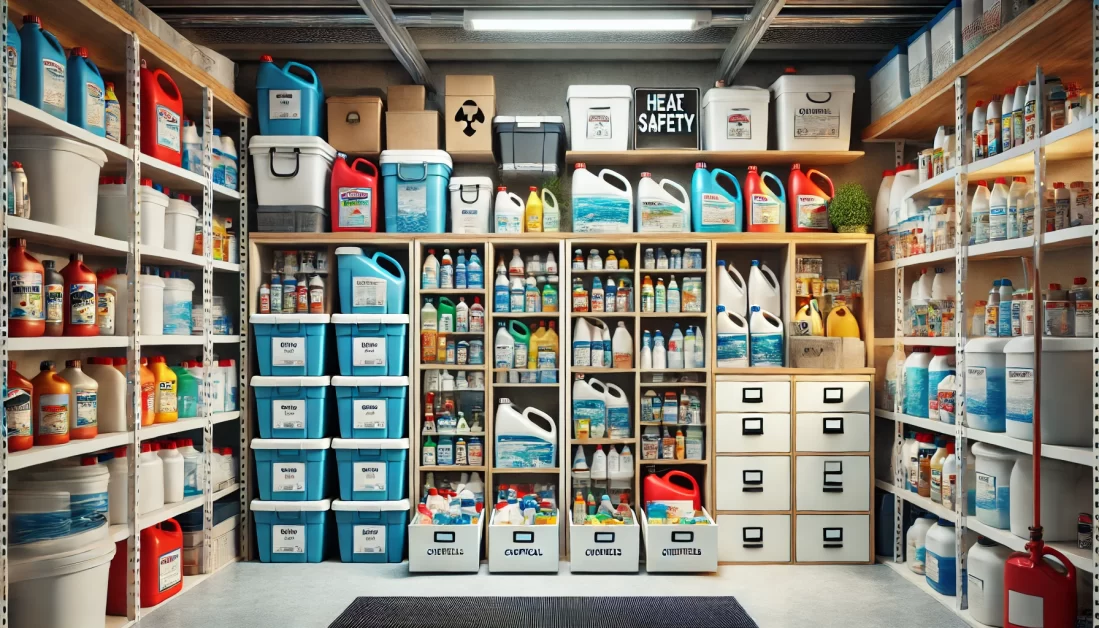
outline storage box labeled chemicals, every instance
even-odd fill
[[[253,376],[250,383],[255,395],[258,420],[261,438],[322,438],[325,434],[326,413],[325,404],[330,378],[326,376],[314,377],[275,377]]]
[[[703,150],[738,151],[762,151],[767,150],[770,94],[768,90],[756,87],[738,86],[734,87],[718,87],[707,90],[702,100],[702,113]]]
[[[420,524],[414,521],[408,527],[409,561],[409,572],[477,573],[480,567],[480,546],[486,518],[483,514],[477,524],[440,526]]]
[[[571,572],[617,573],[636,573],[639,568],[640,542],[640,527],[635,520],[631,525],[576,525],[569,517],[569,556]]]
[[[257,201],[257,206],[300,207],[313,207],[323,211],[327,210],[332,166],[336,155],[335,149],[317,136],[264,136],[253,136],[249,142],[249,151],[253,160]]]
[[[272,501],[252,500],[250,506],[255,523],[260,560],[265,563],[320,563],[324,556],[328,512],[332,503],[329,499],[315,501]]]
[[[253,314],[250,318],[256,341],[257,360],[262,376],[320,376],[324,374],[325,356],[325,338],[330,316],[326,314]]]
[[[445,81],[445,107],[444,111],[446,151],[453,155],[490,157],[492,152],[492,121],[496,113],[496,102],[494,77],[487,75],[447,75]]]
[[[336,456],[341,499],[359,501],[379,501],[404,499],[407,494],[406,474],[408,463],[409,439],[337,439],[332,440],[332,448]]]
[[[341,561],[347,563],[401,563],[405,547],[410,505],[407,499],[395,501],[382,501],[360,502],[337,500],[332,503],[337,523]]]
[[[251,444],[256,463],[260,498],[264,500],[289,501],[313,501],[322,499],[326,495],[327,479],[326,461],[332,439],[252,439]]]
[[[338,151],[351,154],[377,153],[381,152],[381,122],[382,100],[376,96],[348,96],[346,97],[329,97],[327,101],[328,125],[328,137],[332,147]]]
[[[855,76],[842,75],[806,76],[789,74],[779,78],[769,89],[774,95],[778,150],[826,151],[848,151],[850,145],[851,111],[855,86]]]
[[[623,151],[628,149],[630,138],[633,132],[630,116],[632,93],[630,86],[624,85],[570,85],[567,92],[567,102],[570,118],[570,137],[571,149],[575,151]]]
[[[960,0],[954,0],[945,6],[935,18],[930,22],[930,41],[932,61],[932,79],[937,78],[962,57],[962,13]]]
[[[351,439],[374,438],[404,438],[407,433],[407,405],[409,378],[404,376],[392,377],[353,377],[338,376],[331,378],[336,398],[341,438]]]
[[[683,525],[649,524],[644,510],[640,509],[641,526],[645,541],[646,569],[649,573],[662,572],[717,572],[717,551],[718,527],[705,509],[700,512],[709,521],[709,525]]]
[[[524,172],[556,175],[563,161],[565,141],[565,129],[562,116],[496,116],[493,120],[493,153],[503,172]]]
[[[338,314],[331,316],[336,330],[336,340],[341,376],[398,376],[405,374],[405,359],[407,351],[407,337],[409,318],[407,314],[361,315],[355,314]]]
[[[868,73],[871,89],[871,119],[875,120],[899,105],[909,97],[909,73],[907,52],[905,47],[897,45]]]
[[[559,569],[559,545],[560,523],[552,525],[499,525],[495,523],[496,513],[494,509],[489,528],[489,571],[493,573],[510,572],[540,572],[557,573]]]
[[[386,231],[401,233],[444,233],[446,225],[446,200],[447,187],[453,165],[450,155],[443,151],[425,150],[385,150],[381,155],[380,160],[384,190]]]

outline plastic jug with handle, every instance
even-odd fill
[[[691,197],[682,186],[668,179],[663,179],[656,183],[649,172],[642,172],[637,188],[637,218],[638,232],[662,232],[689,233],[691,229]],[[678,192],[678,198],[668,190],[669,186]]]
[[[19,70],[22,57],[22,49],[20,35],[14,23],[9,18],[7,26],[6,66],[8,82],[7,87],[7,96],[16,99],[20,99],[19,81]]]
[[[748,288],[744,279],[733,265],[723,260],[718,260],[718,305],[724,306],[727,311],[735,313],[742,317],[748,313]]]
[[[606,386],[598,379],[585,377],[582,373],[577,375],[573,384],[572,405],[573,439],[584,440],[591,438],[602,438],[606,428],[607,419]]]
[[[742,232],[744,228],[744,200],[739,181],[730,173],[721,169],[707,170],[706,162],[698,162],[692,179],[691,210],[692,225],[695,232]],[[722,179],[730,183],[735,190],[735,195],[731,193],[729,188],[720,184]]]
[[[752,313],[749,321],[750,339],[750,367],[784,367],[783,325],[779,317],[769,312],[761,310],[758,305],[752,305]]]
[[[553,418],[536,408],[530,407],[521,412],[506,398],[501,398],[495,416],[495,466],[499,468],[551,468],[556,466],[557,427]],[[549,427],[541,428],[531,417],[541,419]]]
[[[67,114],[69,122],[100,137],[106,137],[105,104],[105,85],[99,69],[88,57],[88,50],[83,47],[75,47],[71,49],[66,69],[67,81]]]
[[[338,247],[335,252],[337,263],[339,282],[340,306],[341,312],[345,314],[404,314],[406,306],[406,277],[402,264],[392,257],[380,251],[368,257],[360,247]]]
[[[727,310],[724,305],[717,305],[717,366],[721,368],[741,368],[749,366],[749,357],[748,353],[749,341],[749,328],[746,319],[738,313]]]
[[[527,368],[531,334],[529,327],[518,320],[511,320],[508,324],[508,329],[514,341],[515,345],[513,363],[513,367],[517,369],[523,369]]]
[[[855,316],[848,306],[843,305],[834,308],[829,312],[827,320],[827,335],[830,337],[841,337],[860,338],[860,333],[859,326]]]
[[[378,225],[377,183],[379,174],[376,165],[364,158],[357,158],[348,164],[348,156],[339,153],[333,165],[330,188],[332,231],[349,231],[376,232]]]
[[[494,207],[494,233],[523,233],[524,227],[525,205],[523,199],[514,193],[508,192],[505,186],[498,186]]]
[[[67,105],[66,60],[64,48],[53,34],[43,28],[41,18],[35,15],[28,14],[23,16],[23,23],[20,34],[22,57],[19,61],[20,73],[20,99],[62,120],[67,122]]]
[[[271,56],[262,54],[257,75],[257,89],[258,117],[261,135],[302,135],[319,136],[321,131],[323,90],[316,74],[311,68],[296,62],[288,62],[281,68],[274,64]]]
[[[747,232],[786,232],[786,193],[780,178],[769,172],[764,172],[760,175],[756,166],[749,166],[745,184]],[[767,179],[771,179],[775,186],[774,190],[766,184]]]
[[[828,204],[836,194],[831,179],[815,168],[803,173],[800,164],[793,163],[789,179],[790,207],[790,224],[792,232],[828,232],[832,231],[828,213]],[[816,175],[827,185],[827,192],[811,180]]]
[[[543,223],[542,227],[544,232],[561,232],[560,211],[558,201],[555,196],[549,189],[543,188],[541,192],[541,200],[543,207]]]
[[[161,69],[149,70],[142,60],[140,81],[141,89],[140,115],[141,119],[141,152],[147,155],[178,167],[182,164],[182,128],[183,108],[182,95],[174,81],[168,73]]]
[[[634,197],[632,187],[627,179],[618,173],[608,169],[602,170],[596,175],[587,170],[585,163],[577,163],[572,178],[572,198],[573,232],[584,233],[628,233],[634,231],[633,218],[633,207]],[[621,187],[608,181],[608,177],[619,181]]]
[[[782,316],[781,305],[782,300],[779,280],[766,264],[752,259],[748,282],[748,306],[759,306],[762,311],[768,312],[776,316]]]
[[[605,386],[606,414],[606,437],[614,439],[627,439],[631,437],[631,421],[628,397],[625,391],[615,384],[607,382]]]
[[[792,329],[793,335],[800,336],[825,336],[825,326],[816,299],[811,299],[800,307],[794,317]]]
[[[677,469],[673,469],[662,476],[651,474],[645,477],[643,488],[643,498],[645,503],[655,502],[670,506],[678,507],[682,516],[687,511],[697,511],[701,509],[701,494],[696,479],[688,473]],[[674,478],[686,481],[687,484],[673,482]]]

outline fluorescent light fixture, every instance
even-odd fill
[[[464,10],[464,27],[468,31],[555,32],[601,32],[624,31],[629,32],[650,31],[690,31],[709,26],[712,12],[705,10],[642,10],[632,11],[610,10]]]

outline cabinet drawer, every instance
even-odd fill
[[[868,452],[870,448],[870,418],[868,414],[854,413],[800,413],[796,414],[796,450],[808,452]]]
[[[725,562],[789,562],[791,558],[791,532],[789,515],[722,515],[717,518],[719,529],[719,560]]]
[[[798,511],[866,511],[870,509],[870,491],[869,456],[796,456],[796,506]]]
[[[870,515],[797,515],[796,522],[795,560],[800,563],[821,562],[868,562],[870,558]]]
[[[724,413],[716,415],[716,437],[715,444],[717,453],[787,453],[790,449],[790,415],[785,413]]]
[[[790,458],[786,456],[744,456],[742,457],[717,457],[716,462],[716,493],[717,509],[727,511],[749,511],[790,510]]]
[[[870,412],[870,383],[866,381],[798,381],[796,388],[796,409],[800,412]]]
[[[716,387],[716,411],[721,412],[790,412],[790,381],[718,381]]]

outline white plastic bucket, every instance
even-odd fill
[[[192,326],[191,320],[193,297],[195,286],[188,278],[165,278],[163,294],[163,335],[192,335]]]
[[[1091,512],[1089,500],[1090,467],[1044,457],[1041,461],[1041,523],[1043,527],[1043,539],[1048,542],[1077,541],[1078,514]],[[1018,454],[1011,475],[1010,532],[1022,538],[1028,538],[1034,516],[1033,507],[1033,459],[1030,455]]]
[[[180,199],[171,199],[166,206],[162,228],[162,245],[169,249],[184,253],[191,253],[194,248],[196,226],[199,218],[199,212],[189,201]],[[144,215],[143,217],[143,230],[144,228]]]
[[[1005,372],[1006,358],[1004,350],[1010,339],[991,337],[980,337],[969,341],[965,347],[966,357],[965,387],[966,419],[968,427],[984,431],[1001,432],[1006,431],[1006,376]]]
[[[163,279],[155,275],[143,273],[140,277],[140,287],[141,335],[162,335],[164,330],[163,319],[164,289],[165,285]]]
[[[1012,472],[1018,453],[982,442],[974,443],[973,452],[976,458],[976,515],[979,522],[1000,529],[1008,529],[1010,520],[1011,486]]]
[[[875,120],[899,105],[909,97],[909,66],[906,48],[899,45],[893,48],[869,73],[871,97],[871,120]]]
[[[12,549],[9,567],[9,625],[13,628],[96,628],[105,626],[106,618],[105,612],[110,564],[117,549],[107,535],[107,525],[93,530],[61,539],[29,544]]]
[[[770,94],[768,90],[755,87],[737,86],[735,87],[713,88],[706,91],[702,101],[703,115],[702,125],[704,150],[741,151],[763,151],[767,149]]]
[[[628,149],[629,140],[634,128],[630,120],[630,107],[632,99],[632,89],[626,85],[569,85],[566,98],[570,116],[570,131],[569,135],[572,151],[623,151]]]
[[[160,247],[165,246],[165,218],[166,210],[169,206],[169,199],[167,195],[154,189],[143,185],[141,189],[141,233],[143,246]],[[128,231],[129,221],[127,211],[127,218],[123,225]],[[192,247],[189,243],[187,253]],[[127,239],[128,234],[120,238]]]
[[[95,235],[98,184],[101,168],[108,160],[105,152],[81,142],[60,137],[33,135],[13,135],[10,139],[10,160],[22,162],[27,177],[29,194],[33,200],[33,219],[91,235]]]
[[[107,178],[107,180],[120,181],[122,183],[105,183],[98,186],[96,225],[95,235],[118,240],[128,240],[131,221],[129,197],[124,179],[120,178]]]
[[[327,208],[329,187],[332,165],[336,156],[336,150],[316,136],[253,136],[249,142],[249,151],[253,160],[258,206],[283,206]]]
[[[1090,400],[1090,348],[1081,346],[1075,339],[1044,337],[1042,342],[1043,356],[1041,424],[1043,444],[1090,448],[1092,430]],[[1033,440],[1034,392],[1034,337],[1017,337],[1008,342],[1004,349],[1006,360],[1006,432],[1008,436],[1029,441]]]
[[[492,232],[490,219],[494,195],[491,178],[483,176],[473,176],[469,177],[451,177],[448,186],[450,196],[451,232],[461,234],[483,234]]]
[[[90,516],[94,513],[101,513],[104,519],[108,518],[109,490],[110,475],[105,465],[96,464],[77,466],[34,469],[21,474],[19,484],[23,489],[37,491],[60,491],[70,493],[70,507],[74,521],[74,532],[76,528],[76,519]]]
[[[813,76],[783,75],[769,88],[774,95],[778,150],[830,151],[848,151],[850,145],[851,111],[855,86],[855,76],[843,75]]]

